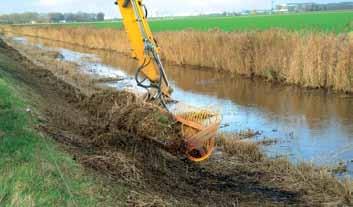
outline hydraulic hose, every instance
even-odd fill
[[[147,20],[148,16],[148,10],[145,4],[142,4],[143,7],[145,12],[145,17]]]
[[[164,99],[164,95],[162,89],[163,76],[162,73],[164,72],[161,67],[157,67],[159,68],[160,75],[158,83],[158,85],[153,85],[155,84],[151,83],[148,85],[143,84],[144,81],[146,81],[146,77],[143,81],[139,80],[139,77],[143,69],[149,65],[150,63],[151,65],[151,58],[147,63],[145,58],[144,61],[137,69],[135,75],[135,79],[138,86],[143,88],[146,89],[148,93],[148,97],[150,97],[150,89],[153,88],[157,89],[157,93],[155,97],[152,98],[157,99],[158,99],[163,107],[168,110],[166,105],[166,101]],[[154,59],[155,61],[157,60],[155,59]]]

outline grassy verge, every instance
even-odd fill
[[[102,195],[107,190],[99,180],[88,175],[82,167],[78,164],[66,153],[59,149],[57,145],[52,141],[43,137],[31,128],[35,121],[30,112],[26,109],[27,105],[21,97],[18,87],[13,87],[17,84],[0,73],[0,177],[0,206],[102,206],[113,206],[113,202],[108,193],[103,200]],[[119,197],[124,198],[124,188],[120,188],[114,192],[119,191]]]

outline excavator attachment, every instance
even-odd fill
[[[203,161],[211,155],[215,145],[215,140],[216,134],[220,126],[221,119],[219,114],[207,109],[202,109],[194,107],[171,100],[171,96],[172,90],[169,84],[159,53],[159,48],[156,41],[153,37],[151,30],[147,21],[147,10],[141,0],[118,0],[116,1],[123,19],[123,23],[131,45],[132,51],[132,56],[137,59],[140,65],[137,70],[135,77],[138,86],[145,88],[147,92],[146,101],[156,102],[174,115],[175,119],[182,125],[183,140],[184,146],[179,147],[189,160],[197,162]],[[172,108],[168,102],[173,102]]]
[[[217,132],[220,126],[221,119],[220,115],[213,110],[208,109],[204,108],[204,109],[191,106],[181,103],[177,103],[171,111],[177,121],[181,123],[182,127],[182,132],[184,139],[185,144],[186,144],[184,153],[190,161],[198,162],[206,160],[212,153],[214,149],[215,144],[215,140]]]

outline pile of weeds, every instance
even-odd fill
[[[152,140],[169,150],[176,153],[180,150],[178,147],[182,145],[183,140],[181,130],[181,125],[176,121],[172,115],[161,108],[138,99],[134,94],[124,91],[103,90],[98,93],[94,94],[83,101],[82,108],[89,113],[89,124],[92,129],[87,132],[96,144],[109,143],[114,143],[114,134],[118,134],[124,131],[137,137]]]

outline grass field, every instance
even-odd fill
[[[273,28],[280,28],[297,31],[300,30],[310,30],[328,32],[335,32],[337,33],[351,31],[353,30],[353,11],[339,11],[335,12],[320,12],[304,13],[261,16],[256,16],[216,17],[177,17],[173,19],[168,19],[158,20],[154,19],[149,22],[154,32],[163,31],[177,31],[187,29],[206,30],[215,29],[217,28],[224,31],[233,31],[256,30],[254,29],[263,30]],[[69,26],[89,26],[99,28],[115,28],[119,29],[123,26],[121,22],[96,22],[98,23],[72,24],[66,24]]]

